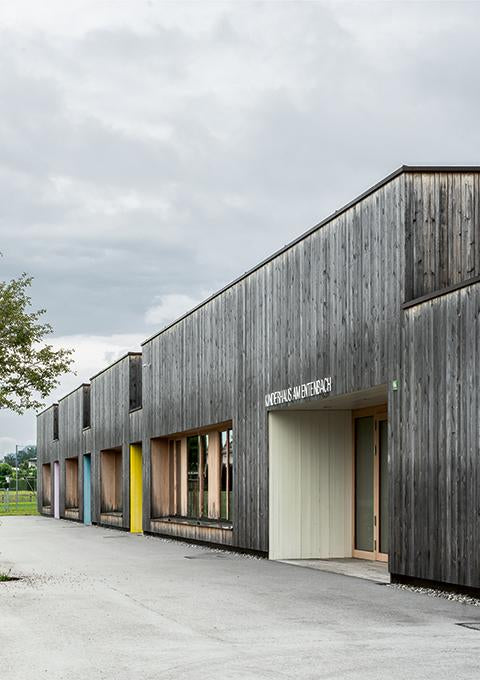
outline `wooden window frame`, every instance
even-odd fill
[[[222,520],[230,522],[232,521],[232,503],[233,489],[230,493],[230,482],[234,480],[230,480],[230,464],[232,464],[232,477],[233,475],[233,451],[231,450],[230,437],[231,432],[233,441],[233,427],[228,427],[230,428],[223,429],[219,432],[220,438],[220,475],[221,477],[222,455],[222,450],[221,435],[226,432],[226,476],[226,517]],[[220,500],[220,515],[221,513],[221,498]],[[220,480],[220,494],[221,492],[221,478]]]
[[[156,520],[163,519],[171,521],[176,519],[196,523],[208,522],[231,523],[231,501],[229,489],[230,479],[229,463],[232,456],[229,433],[233,431],[232,421],[226,421],[219,424],[151,440],[152,479],[151,490],[152,508],[151,519]],[[187,440],[191,437],[198,437],[199,454],[198,469],[199,481],[198,504],[198,516],[188,516],[188,449]],[[221,517],[221,502],[222,447],[221,438],[222,432],[227,432],[227,519]],[[205,513],[204,494],[205,436],[208,436],[208,495]]]

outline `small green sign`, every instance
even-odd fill
[[[393,391],[397,391],[398,389],[398,380],[396,379],[395,378],[392,382],[392,389]]]

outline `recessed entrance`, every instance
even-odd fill
[[[123,520],[123,492],[122,450],[120,447],[115,449],[102,450],[100,459],[101,467],[100,473],[101,481],[101,523],[122,526]]]
[[[51,513],[52,497],[52,483],[51,468],[50,463],[42,465],[42,512],[50,514]]]
[[[269,444],[269,555],[271,559],[292,560],[339,560],[362,558],[378,561],[388,561],[388,432],[386,399],[387,393],[386,386],[381,385],[366,391],[306,403],[304,409],[286,408],[268,412]]]
[[[65,517],[71,519],[79,519],[79,493],[78,486],[79,482],[78,463],[78,457],[74,457],[65,459]]]
[[[361,558],[388,561],[389,528],[388,517],[388,426],[386,405],[354,412],[354,545],[353,556]]]

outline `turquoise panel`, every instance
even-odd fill
[[[83,518],[84,524],[91,525],[91,457],[89,454],[83,456]]]

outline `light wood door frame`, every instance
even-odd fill
[[[352,429],[353,465],[352,514],[352,556],[356,558],[388,562],[388,553],[380,553],[380,451],[379,422],[388,420],[387,404],[379,406],[356,410],[352,413],[353,425]],[[357,418],[373,416],[374,424],[374,431],[373,444],[374,448],[373,465],[373,509],[374,513],[373,522],[373,529],[374,551],[369,551],[359,550],[355,548],[356,506],[355,498],[356,480],[356,458],[355,435],[355,422]]]

